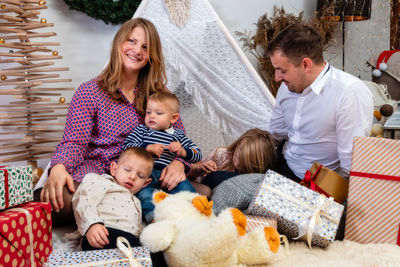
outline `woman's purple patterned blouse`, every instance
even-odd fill
[[[132,132],[135,127],[144,122],[144,118],[138,114],[133,104],[129,103],[125,97],[122,102],[117,102],[110,97],[106,92],[100,89],[95,79],[82,84],[76,91],[71,101],[67,116],[63,139],[58,145],[51,159],[51,167],[60,163],[64,165],[75,181],[80,182],[87,173],[95,173],[99,174],[108,173],[111,162],[117,159],[122,149],[122,145],[127,136]],[[184,130],[182,122],[180,118],[174,127]]]

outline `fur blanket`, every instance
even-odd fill
[[[324,249],[316,247],[309,249],[305,242],[300,242],[290,241],[289,250],[286,254],[283,248],[280,250],[279,255],[271,266],[294,266],[298,267],[307,266],[330,266],[328,267],[343,266],[349,267],[356,266],[369,267],[388,266],[399,266],[400,260],[400,247],[396,245],[382,244],[361,244],[354,242],[345,240],[343,241],[334,241],[328,248]],[[59,254],[76,251],[78,250],[78,243],[69,241],[64,234],[74,232],[73,228],[53,228],[53,254]]]

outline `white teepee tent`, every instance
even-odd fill
[[[160,35],[166,64],[168,81],[168,88],[178,95],[182,103],[181,114],[186,127],[188,136],[192,139],[206,152],[219,145],[228,144],[248,129],[256,127],[263,129],[267,128],[275,100],[263,82],[207,0],[191,0],[173,1],[173,5],[181,4],[181,7],[174,6],[175,11],[171,12],[171,0],[143,0],[133,17],[144,17],[154,23]],[[174,18],[174,12],[178,17],[175,24],[170,18]]]

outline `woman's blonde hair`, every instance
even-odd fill
[[[153,23],[146,19],[142,18],[134,18],[124,23],[117,32],[114,38],[109,61],[106,67],[98,77],[98,83],[102,89],[106,91],[114,100],[121,101],[121,94],[118,90],[122,77],[123,63],[120,49],[123,42],[127,40],[133,29],[137,27],[141,27],[145,30],[147,37],[147,43],[149,54],[149,63],[140,70],[138,80],[134,101],[135,107],[139,114],[144,115],[148,97],[153,93],[165,90],[167,81],[161,43],[158,33]]]
[[[274,142],[271,135],[266,131],[256,128],[247,131],[234,142],[227,147],[227,151],[231,153],[232,159],[220,168],[224,170],[229,170],[234,168],[233,163],[233,155],[236,149],[240,148],[238,155],[238,171],[241,173],[264,173],[275,166],[277,159]]]

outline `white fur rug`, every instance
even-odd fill
[[[287,255],[282,247],[277,258],[269,266],[297,266],[295,267],[310,266],[351,267],[355,266],[370,267],[383,267],[400,266],[400,247],[396,245],[382,244],[361,244],[346,240],[344,241],[334,241],[328,248],[324,249],[316,247],[309,249],[307,245],[303,242],[290,241],[290,247]],[[65,234],[75,231],[71,228],[55,228],[53,231],[53,253],[57,254],[76,251],[78,244],[67,240]]]
[[[365,267],[400,266],[400,247],[396,245],[382,244],[361,244],[351,241],[346,240],[342,241],[334,241],[328,248],[324,249],[316,247],[309,249],[306,243],[290,241],[290,251],[287,256],[281,251],[279,256],[271,266],[327,266],[332,267],[337,266],[343,267],[360,266]]]

